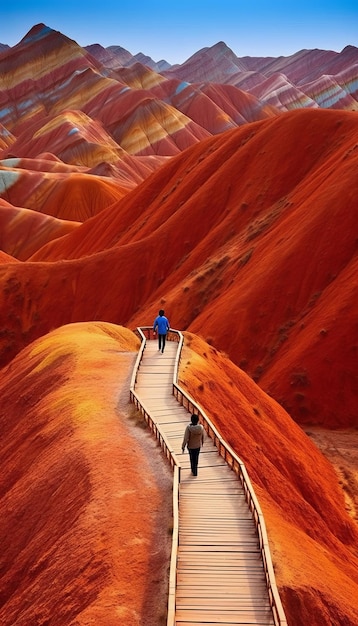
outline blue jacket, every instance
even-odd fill
[[[168,319],[163,315],[164,316],[157,316],[154,322],[153,329],[155,332],[157,328],[158,330],[158,334],[163,335],[164,335],[169,331],[170,327]]]

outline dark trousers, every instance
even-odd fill
[[[198,462],[200,450],[200,448],[189,448],[188,450],[189,452],[191,468],[193,475],[197,476],[198,469]]]
[[[166,340],[166,334],[158,334],[159,350],[161,350],[163,353],[164,349]]]

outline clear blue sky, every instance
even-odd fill
[[[155,0],[95,0],[4,0],[0,9],[0,43],[12,46],[20,41],[32,26],[41,22],[74,40],[82,46],[98,43],[105,47],[118,44],[133,54],[143,52],[157,61],[165,59],[172,64],[181,63],[201,48],[223,41],[239,56],[287,56],[299,50],[316,48],[339,51],[349,44],[358,47],[358,1],[330,0],[266,0],[190,0],[169,1]]]

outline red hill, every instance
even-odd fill
[[[349,518],[342,501],[343,493],[331,466],[314,445],[278,404],[261,391],[252,380],[230,362],[227,357],[195,336],[187,333],[180,373],[181,383],[206,411],[220,432],[245,463],[262,507],[267,525],[277,581],[289,626],[337,624],[354,626],[358,618],[358,586],[357,523]]]
[[[357,340],[355,304],[357,292],[355,214],[355,173],[358,159],[353,145],[357,127],[355,114],[346,112],[298,111],[212,137],[178,156],[122,199],[63,238],[48,244],[32,256],[31,263],[1,268],[1,282],[7,310],[14,311],[14,320],[19,318],[17,291],[32,303],[22,330],[4,314],[0,323],[11,331],[13,351],[55,326],[78,320],[102,319],[131,325],[150,321],[162,299],[170,309],[173,326],[201,333],[206,339],[222,349],[289,410],[299,422],[340,426],[356,423],[357,394],[355,344]],[[43,287],[48,281],[63,295],[60,307]],[[8,339],[2,344],[3,356],[9,349]]]
[[[42,338],[17,356],[10,367],[1,371],[0,402],[2,442],[0,454],[2,472],[0,514],[0,535],[2,550],[0,623],[4,626],[52,623],[58,625],[93,622],[113,626],[119,621],[130,626],[137,626],[144,615],[149,626],[157,626],[166,610],[167,587],[166,578],[171,545],[170,536],[172,490],[170,468],[165,464],[148,432],[138,427],[132,414],[128,414],[128,385],[138,346],[138,339],[128,330],[110,324],[70,325]]]
[[[52,240],[56,238],[67,234],[79,226],[79,222],[73,222],[65,220],[61,220],[26,209],[22,209],[11,205],[3,200],[0,200],[0,246],[2,251],[21,261],[28,259],[37,249]]]

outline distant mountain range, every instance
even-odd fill
[[[255,96],[261,101],[274,106],[281,110],[289,110],[299,107],[341,108],[357,110],[357,98],[358,92],[357,81],[358,49],[349,45],[339,53],[333,51],[317,50],[302,50],[288,57],[237,57],[223,41],[213,46],[201,49],[181,65],[170,66],[166,61],[154,62],[151,58],[141,54],[133,55],[116,45],[105,49],[97,44],[85,48],[106,66],[115,69],[132,66],[138,62],[163,75],[168,78],[175,78],[190,83],[206,82],[233,85]]]

